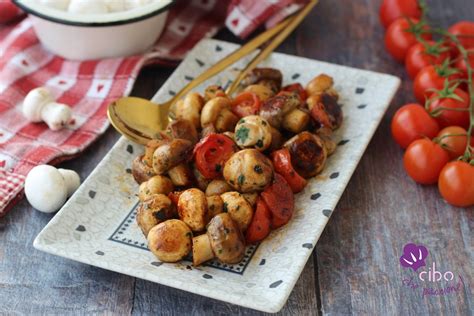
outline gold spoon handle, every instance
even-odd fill
[[[298,14],[293,17],[289,18],[286,27],[278,34],[275,37],[266,47],[262,49],[240,73],[227,89],[226,92],[229,96],[233,93],[240,83],[250,71],[251,71],[280,45],[302,21],[309,13],[318,2],[320,0],[311,0]]]
[[[260,34],[239,49],[224,58],[197,77],[176,94],[172,99],[167,102],[167,104],[171,105],[177,100],[181,98],[190,91],[203,82],[219,73],[242,58],[248,55],[270,39],[274,37],[291,23],[292,18],[288,18],[274,27]]]

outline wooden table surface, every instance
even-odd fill
[[[402,87],[382,122],[331,218],[281,314],[307,315],[320,313],[334,315],[361,314],[387,315],[414,314],[469,315],[474,310],[473,291],[473,209],[457,209],[446,204],[440,197],[436,188],[416,185],[405,175],[402,164],[402,152],[390,137],[390,120],[395,110],[402,104],[413,101],[410,82],[402,66],[393,61],[384,50],[382,29],[378,20],[379,0],[323,0],[278,51],[325,61],[397,75],[403,79]],[[254,311],[57,257],[35,250],[32,245],[34,238],[53,216],[34,211],[24,199],[0,223],[0,314],[65,314],[76,313],[121,314],[256,314]],[[422,243],[430,250],[430,259],[436,261],[438,271],[452,271],[456,276],[461,275],[465,284],[457,293],[444,296],[422,297],[421,289],[413,290],[402,284],[401,280],[415,274],[400,267],[399,260],[403,246],[409,242]],[[439,25],[446,26],[460,19],[474,19],[474,6],[471,0],[427,0],[431,8],[430,18]],[[79,158],[62,164],[62,167],[78,170],[82,178],[86,178],[120,136],[111,128]],[[172,68],[145,68],[139,76],[132,95],[150,98],[172,72]],[[216,38],[241,42],[226,31],[222,31]],[[446,283],[421,282],[415,279],[421,286],[440,288]]]

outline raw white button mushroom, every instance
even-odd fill
[[[60,129],[66,125],[70,121],[72,114],[71,109],[67,105],[53,102],[55,101],[48,89],[44,87],[40,87],[32,90],[28,93],[24,100],[22,110],[25,117],[32,122],[39,122],[44,121],[50,129],[55,131]]]
[[[71,0],[68,9],[69,12],[79,14],[99,14],[108,13],[108,9],[106,4],[104,0]]]
[[[75,171],[62,169],[59,170],[52,166],[48,165],[40,165],[33,168],[28,174],[25,181],[25,194],[27,199],[32,206],[39,211],[47,213],[51,213],[57,211],[64,203],[68,197],[76,190],[80,183],[78,174],[74,172]]]
[[[49,7],[64,11],[66,11],[68,8],[70,1],[71,0],[40,0],[40,4],[41,3]]]

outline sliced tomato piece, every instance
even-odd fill
[[[297,193],[302,191],[307,184],[307,181],[296,172],[293,167],[291,161],[291,156],[289,151],[286,147],[276,151],[272,153],[272,159],[275,171],[282,175],[290,186],[293,193]]]
[[[221,177],[224,164],[237,150],[237,148],[233,140],[226,136],[225,135],[212,133],[201,140],[194,148],[194,157],[196,166],[200,173],[207,179],[215,179]]]
[[[232,102],[232,112],[238,116],[243,117],[257,114],[260,108],[261,102],[259,98],[256,93],[250,92],[241,92]]]
[[[271,232],[271,213],[268,207],[265,203],[262,198],[258,198],[256,206],[256,209],[251,222],[246,232],[246,243],[250,244],[259,242],[266,238]]]
[[[308,95],[306,91],[303,86],[299,83],[295,83],[283,87],[281,91],[293,92],[294,93],[298,94],[299,97],[302,102],[304,102],[308,97]]]
[[[284,225],[289,222],[294,212],[294,195],[290,187],[284,178],[284,177],[277,173],[275,173],[273,181],[261,194],[261,196],[268,207],[272,215],[272,228],[275,229]]]

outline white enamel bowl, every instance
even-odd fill
[[[87,60],[128,56],[145,52],[154,44],[164,29],[169,7],[174,3],[170,0],[157,0],[147,5],[132,10],[105,14],[82,15],[61,11],[45,6],[34,0],[12,0],[16,4],[29,14],[32,20],[34,29],[41,43],[50,51],[55,54],[70,60]]]

